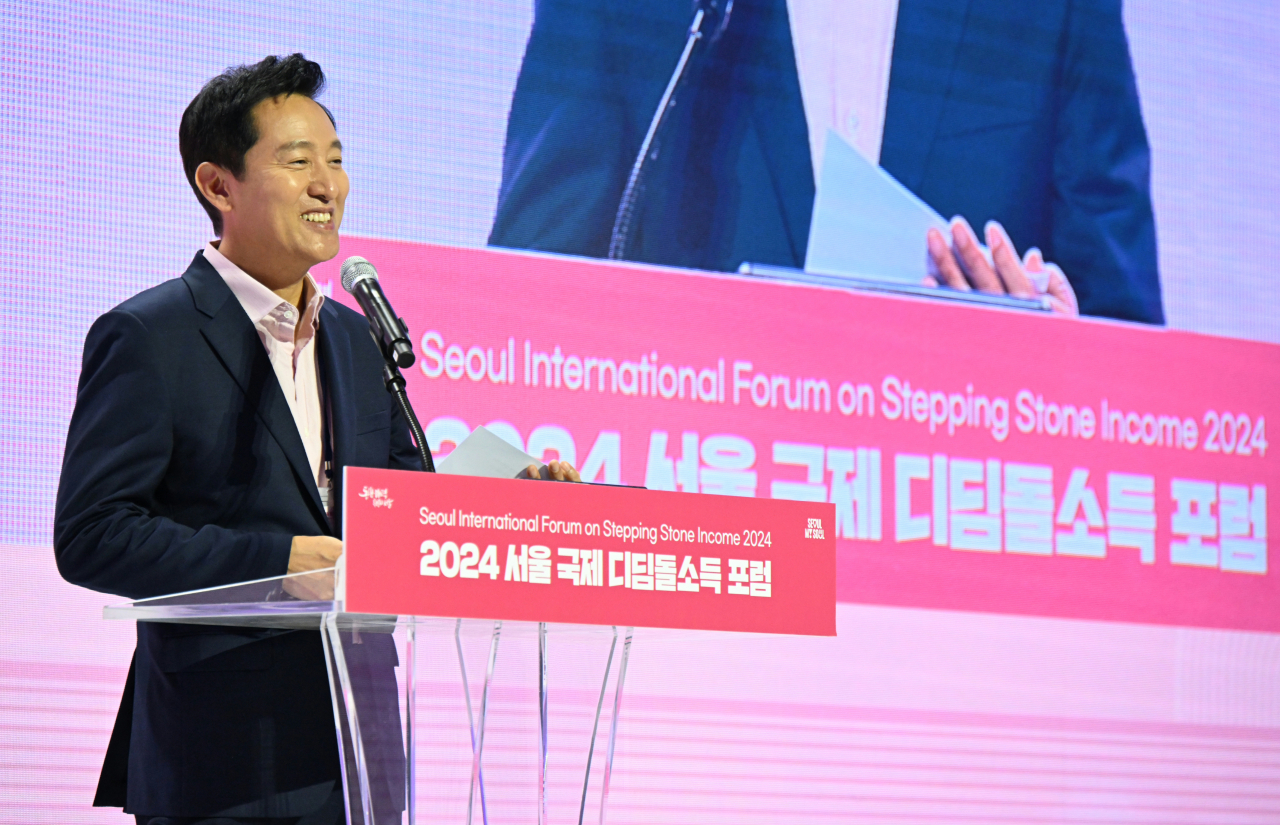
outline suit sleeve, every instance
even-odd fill
[[[1053,209],[1052,256],[1072,280],[1083,313],[1159,324],[1164,322],[1157,263],[1155,226],[1150,187],[1150,155],[1119,0],[1076,0],[1070,4],[1065,32],[1053,172],[1055,195]]]
[[[118,309],[99,318],[87,335],[75,409],[71,419],[56,504],[54,531],[55,554],[60,573],[71,583],[129,598],[142,598],[285,574],[292,538],[286,534],[243,532],[210,525],[194,528],[159,515],[158,493],[166,476],[173,451],[173,422],[168,387],[153,351],[153,337],[136,317]]]

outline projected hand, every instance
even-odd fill
[[[930,228],[927,238],[928,251],[938,273],[938,279],[926,278],[926,284],[937,286],[939,280],[946,286],[965,291],[973,289],[992,294],[1005,294],[1025,298],[1047,296],[1054,313],[1078,318],[1079,310],[1074,291],[1061,269],[1056,264],[1046,263],[1038,249],[1029,249],[1020,261],[1015,248],[1002,226],[994,221],[987,223],[984,232],[991,257],[990,263],[983,252],[975,233],[964,218],[956,217],[951,220],[952,245],[948,244],[942,233]]]
[[[547,464],[550,480],[562,481],[581,482],[580,474],[572,465],[564,461],[553,460]],[[540,471],[537,465],[531,465],[525,470],[525,474],[528,478],[535,479],[540,478]]]

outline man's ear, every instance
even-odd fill
[[[196,186],[207,201],[222,213],[229,213],[232,209],[231,193],[229,183],[233,177],[227,169],[207,161],[202,163],[197,167],[194,177]]]

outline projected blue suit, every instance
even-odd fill
[[[974,225],[1000,220],[1019,249],[1036,246],[1067,271],[1086,314],[1163,323],[1149,178],[1150,156],[1118,0],[900,0],[881,157],[882,166],[943,215],[963,215]],[[803,266],[814,193],[808,135],[784,0],[737,0],[727,31],[682,91],[646,177],[627,257],[633,260],[711,270],[734,270],[742,261]],[[498,246],[603,257],[627,173],[684,40],[691,8],[687,0],[537,0],[535,21],[511,107],[499,201],[489,243]]]

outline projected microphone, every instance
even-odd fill
[[[705,16],[700,30],[709,36],[710,42],[715,43],[727,27],[734,5],[734,0],[694,0],[694,12],[702,11]]]
[[[385,357],[399,367],[406,368],[412,366],[415,360],[406,325],[394,312],[379,285],[377,272],[371,263],[359,256],[352,256],[341,265],[341,279],[344,289],[355,297],[367,318]]]
[[[666,121],[666,114],[674,105],[676,92],[685,79],[692,55],[699,42],[706,40],[703,52],[719,39],[727,27],[735,0],[694,0],[692,17],[685,44],[663,94],[660,99],[632,166],[615,214],[607,258],[617,260],[625,258],[637,201],[642,190],[642,179],[647,161],[656,154],[657,139]]]

